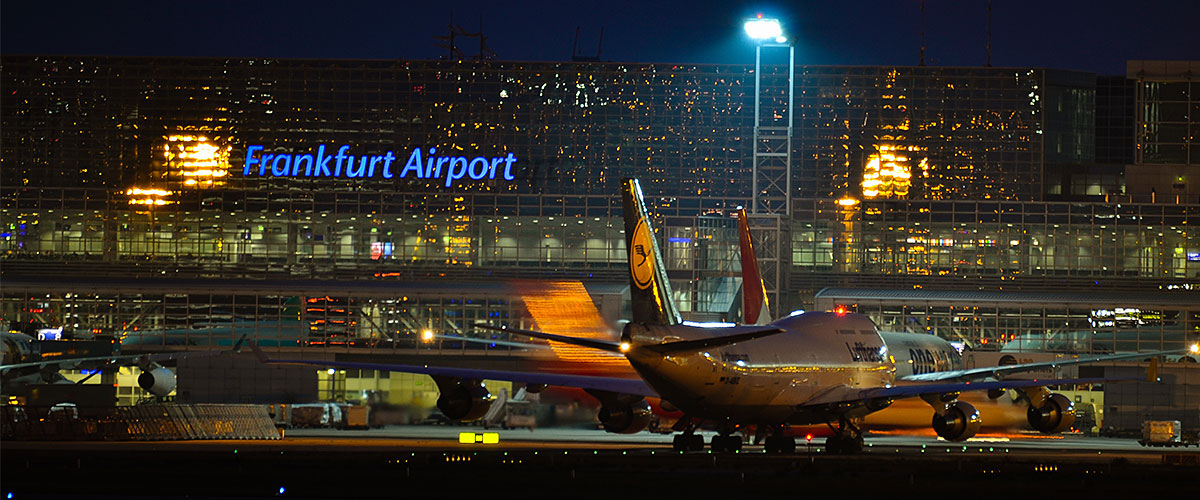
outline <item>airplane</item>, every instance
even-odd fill
[[[947,340],[931,334],[879,330],[890,355],[895,358],[896,375],[899,380],[922,381],[962,379],[967,380],[994,380],[1004,375],[1042,371],[1047,372],[1057,367],[1073,364],[1129,358],[1141,358],[1167,353],[1178,353],[1183,351],[1164,351],[1160,353],[1136,353],[1119,356],[1102,356],[1080,359],[1064,359],[1051,362],[1018,364],[1011,356],[999,360],[1006,368],[984,367],[967,374],[962,369],[967,365],[962,348]],[[1012,398],[1001,398],[1007,391],[1000,389],[990,389],[985,397],[969,397],[981,411],[983,425],[993,427],[1018,427],[1026,420],[1030,427],[1041,432],[1051,434],[1070,428],[1074,422],[1074,413],[1069,411],[1055,427],[1048,425],[1047,418],[1038,406],[1029,402],[1035,399],[1041,400],[1050,395],[1013,390]],[[739,207],[735,213],[737,219],[742,270],[742,308],[744,321],[748,324],[765,324],[770,322],[770,307],[765,286],[758,264],[748,218],[744,207]],[[862,422],[873,428],[909,427],[915,424],[913,416],[919,413],[913,405],[899,405],[871,414]],[[1016,418],[1019,404],[1025,411],[1024,419]],[[1021,347],[1015,342],[1006,345],[1002,352],[1012,346]],[[914,376],[939,371],[938,375]],[[1056,404],[1065,403],[1060,399]]]
[[[0,332],[0,394],[10,395],[22,393],[25,388],[41,384],[82,384],[96,374],[106,369],[122,366],[138,366],[141,370],[137,384],[143,389],[158,397],[166,396],[176,389],[176,374],[161,364],[185,356],[203,356],[215,354],[220,352],[183,352],[177,353],[117,354],[116,343],[97,342],[77,345],[74,341],[38,341],[22,332]],[[70,381],[59,372],[64,369],[82,369],[95,370],[92,374],[77,382]],[[232,350],[238,351],[246,335],[234,345]],[[100,353],[94,348],[99,344],[103,344],[106,352]]]
[[[637,179],[623,179],[622,188],[632,313],[618,340],[582,338],[480,323],[474,326],[624,355],[641,379],[373,363],[272,359],[253,342],[249,344],[262,363],[300,364],[430,374],[442,392],[436,405],[449,419],[474,420],[486,413],[492,399],[480,382],[485,379],[522,382],[535,391],[550,385],[580,387],[602,402],[598,417],[606,431],[621,433],[639,432],[649,422],[651,410],[646,397],[657,397],[686,414],[673,448],[684,451],[704,449],[703,438],[695,432],[700,422],[715,422],[718,432],[709,445],[715,451],[738,451],[743,441],[734,433],[749,426],[768,431],[764,449],[774,453],[794,453],[796,439],[787,432],[789,425],[826,424],[835,432],[825,443],[829,452],[856,453],[863,448],[862,432],[853,422],[902,398],[922,398],[936,411],[931,424],[939,436],[954,442],[972,437],[980,427],[979,411],[957,397],[964,391],[1024,389],[1031,395],[1031,416],[1038,414],[1037,427],[1051,433],[1066,430],[1074,404],[1067,397],[1047,391],[1046,385],[1097,383],[1113,379],[995,380],[1000,375],[1032,365],[956,370],[949,351],[940,350],[905,358],[906,353],[894,353],[870,318],[850,312],[810,312],[786,316],[764,325],[703,324],[684,321],[672,300],[671,288]],[[1058,362],[1053,365],[1153,356],[1160,353],[1136,353]]]

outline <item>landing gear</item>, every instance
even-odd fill
[[[673,449],[680,452],[695,451],[702,451],[704,448],[703,436],[699,435],[695,433],[695,423],[693,419],[688,418],[687,423],[681,434],[674,436],[673,441]]]
[[[718,435],[712,437],[710,445],[713,452],[720,452],[735,453],[741,450],[742,444],[742,439],[740,435],[736,434],[737,426],[731,422],[727,421],[719,426]]]
[[[755,438],[755,444],[763,444],[765,452],[771,454],[791,454],[795,452],[796,443],[794,437],[788,434],[786,425],[777,425],[773,426],[765,425],[758,426]]]
[[[731,434],[727,435],[714,435],[711,440],[711,449],[715,452],[723,452],[734,453],[740,451],[742,444],[742,440],[740,436],[735,434]]]
[[[864,442],[860,429],[844,417],[839,417],[838,426],[835,428],[831,423],[827,423],[831,429],[835,431],[836,435],[826,438],[826,452],[832,454],[853,454],[861,452],[863,448]]]
[[[689,451],[700,451],[704,449],[703,436],[693,433],[685,433],[674,436],[673,441],[673,450],[684,452]]]
[[[826,438],[826,451],[831,454],[855,454],[862,451],[864,443],[861,435],[856,436],[842,435],[837,435]]]
[[[764,448],[767,453],[790,454],[795,453],[796,443],[794,437],[780,434],[774,434],[767,437],[764,444]]]

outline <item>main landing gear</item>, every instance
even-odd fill
[[[735,453],[741,450],[742,444],[741,436],[734,433],[732,428],[727,429],[724,425],[718,435],[712,436],[710,445],[713,452],[722,452]]]
[[[713,452],[718,452],[735,453],[741,450],[742,444],[742,437],[736,433],[738,427],[730,421],[724,421],[718,428],[718,435],[711,437],[710,447]]]
[[[784,454],[791,454],[795,452],[796,446],[795,437],[785,434],[783,426],[781,426],[775,429],[773,433],[765,438],[764,445],[764,449],[767,453]]]
[[[684,452],[691,451],[702,451],[704,448],[704,443],[703,436],[695,433],[695,422],[689,419],[682,433],[675,435],[673,439],[673,450]]]
[[[742,437],[736,433],[737,427],[729,423],[725,423],[720,428],[717,434],[711,438],[710,447],[712,451],[720,453],[724,452],[733,453],[740,451],[742,446]],[[703,437],[695,432],[695,422],[690,420],[681,434],[676,435],[673,439],[673,449],[677,451],[702,451],[704,447]]]
[[[864,442],[862,435],[861,430],[844,417],[839,417],[837,428],[835,428],[832,423],[827,422],[828,427],[835,431],[835,435],[826,438],[826,452],[833,454],[852,454],[861,452],[863,448]]]

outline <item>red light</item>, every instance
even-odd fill
[[[758,13],[757,16],[758,19],[762,19],[763,18],[763,14],[762,13]]]
[[[813,438],[813,435],[810,433],[805,436],[806,441],[811,442]]]
[[[844,306],[839,306],[835,309],[835,313],[839,315],[843,315],[846,314],[847,310]]]

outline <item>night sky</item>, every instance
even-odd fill
[[[446,34],[451,20],[468,32],[483,31],[498,60],[569,61],[578,27],[580,53],[593,57],[603,28],[601,60],[631,62],[752,63],[754,54],[740,24],[758,12],[782,19],[797,48],[797,64],[848,65],[916,65],[919,60],[922,3],[918,0],[750,2],[704,0],[663,2],[475,1],[386,2],[332,1],[231,1],[169,2],[5,0],[0,5],[0,51],[6,54],[58,54],[315,58],[436,59],[448,54],[433,37]],[[1027,66],[1082,70],[1106,74],[1124,74],[1126,59],[1200,60],[1200,2],[1192,0],[1062,0],[992,0],[992,65]],[[927,0],[926,5],[926,64],[940,66],[986,64],[987,0]],[[478,39],[466,39],[461,48],[468,59],[478,53]]]

